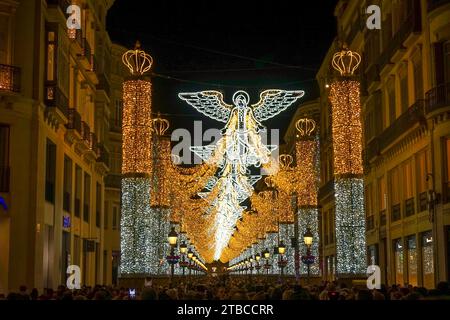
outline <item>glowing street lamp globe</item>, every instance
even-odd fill
[[[307,228],[307,229],[303,237],[304,237],[304,242],[306,246],[310,247],[312,245],[313,241],[313,235],[310,229],[311,228]]]
[[[173,229],[169,232],[168,237],[168,241],[171,246],[174,247],[176,246],[178,238],[178,236],[177,232],[176,232],[174,227],[171,228]]]

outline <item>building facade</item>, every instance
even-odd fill
[[[111,165],[110,151],[115,152],[114,117],[117,98],[121,96],[119,83],[122,71],[113,67],[122,49],[112,44],[105,29],[106,11],[114,4],[112,0],[82,0],[74,2],[80,9],[80,29],[68,29],[66,11],[71,2],[60,0],[9,1],[0,1],[0,161],[0,196],[3,204],[0,210],[0,293],[15,290],[22,284],[40,289],[53,288],[67,281],[66,269],[68,265],[78,265],[81,269],[81,281],[82,285],[109,284],[113,279],[114,252],[118,250],[118,230],[114,230],[113,205],[119,202],[118,193],[104,184]]]
[[[450,1],[409,0],[405,1],[339,1],[335,12],[338,22],[338,37],[331,47],[317,76],[321,92],[321,174],[322,178],[319,200],[322,210],[322,228],[324,234],[322,250],[324,258],[324,278],[330,280],[335,279],[335,197],[333,185],[333,176],[330,102],[328,98],[331,78],[330,67],[332,54],[345,42],[351,50],[361,53],[363,58],[360,72],[363,131],[364,181],[364,197],[366,217],[367,262],[381,266],[382,282],[388,284],[409,284],[432,288],[439,281],[450,279],[450,213],[448,205],[448,151],[450,96],[449,80],[450,76]],[[373,3],[381,6],[381,30],[366,28],[365,8]]]

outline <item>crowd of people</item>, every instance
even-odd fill
[[[56,290],[46,289],[41,293],[35,288],[28,290],[26,286],[21,286],[18,292],[12,292],[7,295],[0,295],[0,300],[117,300],[433,300],[450,299],[450,284],[446,282],[440,282],[435,289],[427,289],[423,287],[404,286],[394,285],[389,287],[383,286],[379,289],[368,290],[367,288],[349,287],[336,281],[304,286],[297,284],[294,280],[280,281],[272,281],[260,279],[226,278],[205,278],[187,282],[176,282],[164,285],[151,281],[146,281],[142,288],[130,288],[104,286],[84,287],[80,289],[70,290],[61,284]]]

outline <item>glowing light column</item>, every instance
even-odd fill
[[[335,191],[335,197],[336,251],[336,272],[338,276],[343,277],[347,276],[352,277],[365,274],[366,265],[365,218],[363,186],[362,143],[362,136],[360,94],[360,83],[352,77],[361,60],[360,54],[344,49],[333,56],[332,65],[340,73],[340,77],[331,84],[329,97],[332,107],[332,132],[334,159]]]
[[[296,142],[296,166],[297,184],[296,188],[298,209],[297,213],[298,217],[298,235],[297,242],[299,246],[299,256],[306,255],[307,247],[304,242],[303,237],[308,228],[313,235],[313,242],[310,249],[311,255],[315,257],[314,261],[310,266],[310,275],[319,275],[320,271],[319,266],[319,231],[317,203],[319,175],[319,138],[317,134],[314,134],[317,125],[313,119],[303,118],[296,121],[296,127],[298,134],[298,138]],[[305,275],[308,273],[306,264],[299,261],[299,270],[300,274]]]
[[[138,42],[135,49],[127,51],[122,57],[122,61],[129,70],[131,74],[130,78],[123,83],[123,95],[122,152],[122,185],[121,230],[121,253],[120,276],[128,276],[152,273],[155,265],[154,256],[151,251],[152,245],[151,237],[152,231],[151,211],[149,202],[151,183],[151,133],[152,129],[151,114],[151,82],[144,78],[144,74],[150,70],[153,59],[141,49]]]

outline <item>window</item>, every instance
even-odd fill
[[[115,108],[114,123],[116,127],[121,127],[122,125],[122,114],[123,104],[123,100],[116,100],[115,103]]]
[[[55,199],[55,192],[56,170],[56,146],[51,140],[47,139],[46,148],[46,168],[45,191],[45,200],[53,204]]]
[[[113,215],[112,228],[113,230],[117,230],[117,208],[115,205],[113,208]]]
[[[330,242],[331,244],[334,243],[334,209],[330,209],[329,216],[329,226]]]
[[[109,206],[107,201],[105,201],[104,204],[104,228],[105,230],[108,229],[108,220],[109,210]]]
[[[377,245],[372,245],[368,246],[368,264],[371,265],[377,265],[378,263],[377,249]]]
[[[74,235],[74,244],[73,259],[71,263],[79,266],[80,264],[80,253],[81,247],[80,238],[78,235]]]
[[[408,284],[415,286],[417,286],[418,282],[417,280],[418,274],[418,265],[417,261],[418,257],[417,252],[416,237],[417,236],[413,235],[407,238],[408,252],[408,259],[407,263],[408,267]]]
[[[405,216],[407,217],[413,215],[414,215],[415,211],[414,203],[413,190],[412,167],[412,162],[413,161],[409,160],[403,164],[402,167],[403,181],[402,185],[403,189],[403,199],[405,204],[404,209],[405,207]]]
[[[443,159],[445,164],[444,168],[445,172],[444,177],[444,184],[443,189],[445,196],[445,203],[450,202],[450,138],[446,138],[444,144],[445,153],[444,154],[444,159]]]
[[[385,177],[384,176],[380,178],[379,178],[377,182],[378,184],[378,201],[380,208],[380,226],[382,226],[386,225],[386,219],[387,199],[386,186]]]
[[[49,31],[47,34],[47,66],[46,70],[47,76],[47,81],[53,81],[55,80],[56,48],[56,35],[54,31]]]
[[[390,188],[391,210],[391,221],[396,221],[401,219],[400,197],[399,190],[400,192],[399,185],[399,172],[398,168],[395,168],[391,170],[390,175]]]
[[[329,221],[328,217],[329,211],[324,211],[324,218],[323,220],[324,224],[323,229],[324,227],[324,235],[325,233],[324,244],[327,245],[329,243],[328,238],[328,221]]]
[[[373,199],[372,184],[370,184],[366,186],[365,194],[366,200],[366,226],[367,230],[371,230],[375,227],[374,222],[374,218],[373,211],[374,213],[373,206]]]
[[[395,84],[395,79],[393,76],[388,82],[388,98],[389,118],[389,124],[392,125],[396,118],[396,103]]]
[[[9,149],[10,133],[10,129],[9,125],[0,124],[0,192],[9,192],[10,169],[9,168]]]
[[[64,169],[63,196],[63,209],[67,212],[71,212],[71,206],[72,184],[72,161],[69,157],[65,155],[64,158]]]
[[[423,79],[422,57],[420,50],[415,56],[413,60],[414,78],[414,87],[415,97],[416,101],[424,98]]]
[[[84,176],[84,196],[83,215],[83,219],[84,221],[89,223],[90,219],[90,200],[91,182],[91,178],[89,174],[85,173]]]
[[[403,256],[403,247],[402,240],[401,238],[393,241],[394,249],[395,274],[395,280],[396,284],[401,285],[405,284],[404,283],[403,261],[404,257]]]
[[[422,285],[427,288],[430,289],[435,287],[434,274],[434,264],[433,245],[433,241],[432,232],[428,231],[421,234],[422,241],[422,274],[423,278],[422,281]]]
[[[427,208],[427,153],[427,149],[425,151],[418,153],[416,157],[416,170],[417,176],[416,178],[417,182],[418,204],[418,212],[425,211]]]
[[[409,107],[408,88],[408,77],[407,66],[405,65],[402,69],[400,73],[400,83],[401,103],[401,108],[403,114]]]
[[[100,227],[101,220],[101,210],[102,196],[101,191],[102,193],[101,187],[101,183],[100,185],[97,181],[96,186],[96,226],[99,227]]]
[[[74,209],[74,213],[76,217],[80,217],[81,209],[81,205],[82,185],[82,170],[77,164],[75,167],[75,196]]]

